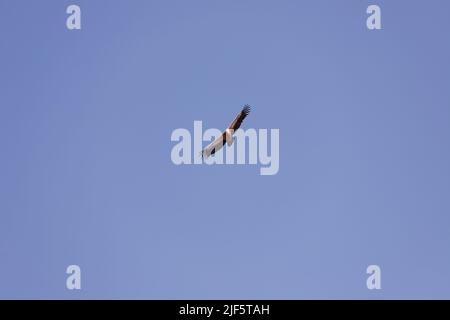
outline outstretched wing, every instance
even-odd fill
[[[201,151],[201,157],[208,157],[214,154],[223,147],[223,146],[227,141],[227,133],[230,129],[233,132],[239,128],[244,120],[250,112],[250,105],[245,105],[242,110],[237,116],[234,120],[229,126],[225,132],[223,132],[221,136],[214,140],[214,141]]]
[[[214,154],[221,149],[226,142],[226,133],[223,133],[222,135],[217,138],[205,148],[201,151],[201,156],[206,158]]]
[[[251,108],[249,105],[245,105],[242,110],[237,116],[234,120],[229,126],[228,129],[235,131],[240,127],[243,121],[248,115],[250,112]]]

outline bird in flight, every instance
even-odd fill
[[[233,135],[236,130],[240,127],[243,121],[248,115],[250,112],[251,108],[249,105],[245,105],[242,110],[224,132],[216,139],[200,152],[203,159],[205,157],[207,158],[212,155],[213,155],[223,147],[226,142],[228,146],[231,146],[233,142]]]

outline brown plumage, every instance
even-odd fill
[[[233,144],[233,135],[236,130],[239,129],[243,121],[248,115],[251,109],[249,105],[245,105],[242,110],[228,127],[222,134],[221,136],[216,139],[204,149],[200,152],[202,157],[208,157],[215,154],[219,150],[220,150],[226,142],[229,146]]]

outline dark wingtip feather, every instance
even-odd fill
[[[243,107],[242,111],[245,115],[246,116],[250,113],[251,109],[251,106],[247,104]]]

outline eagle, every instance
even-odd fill
[[[208,158],[209,156],[213,155],[223,147],[226,142],[228,146],[231,146],[233,142],[233,135],[236,130],[239,129],[243,121],[248,115],[250,112],[251,108],[249,105],[245,105],[233,121],[223,133],[216,139],[205,148],[201,152],[201,157],[204,158],[204,157]]]

